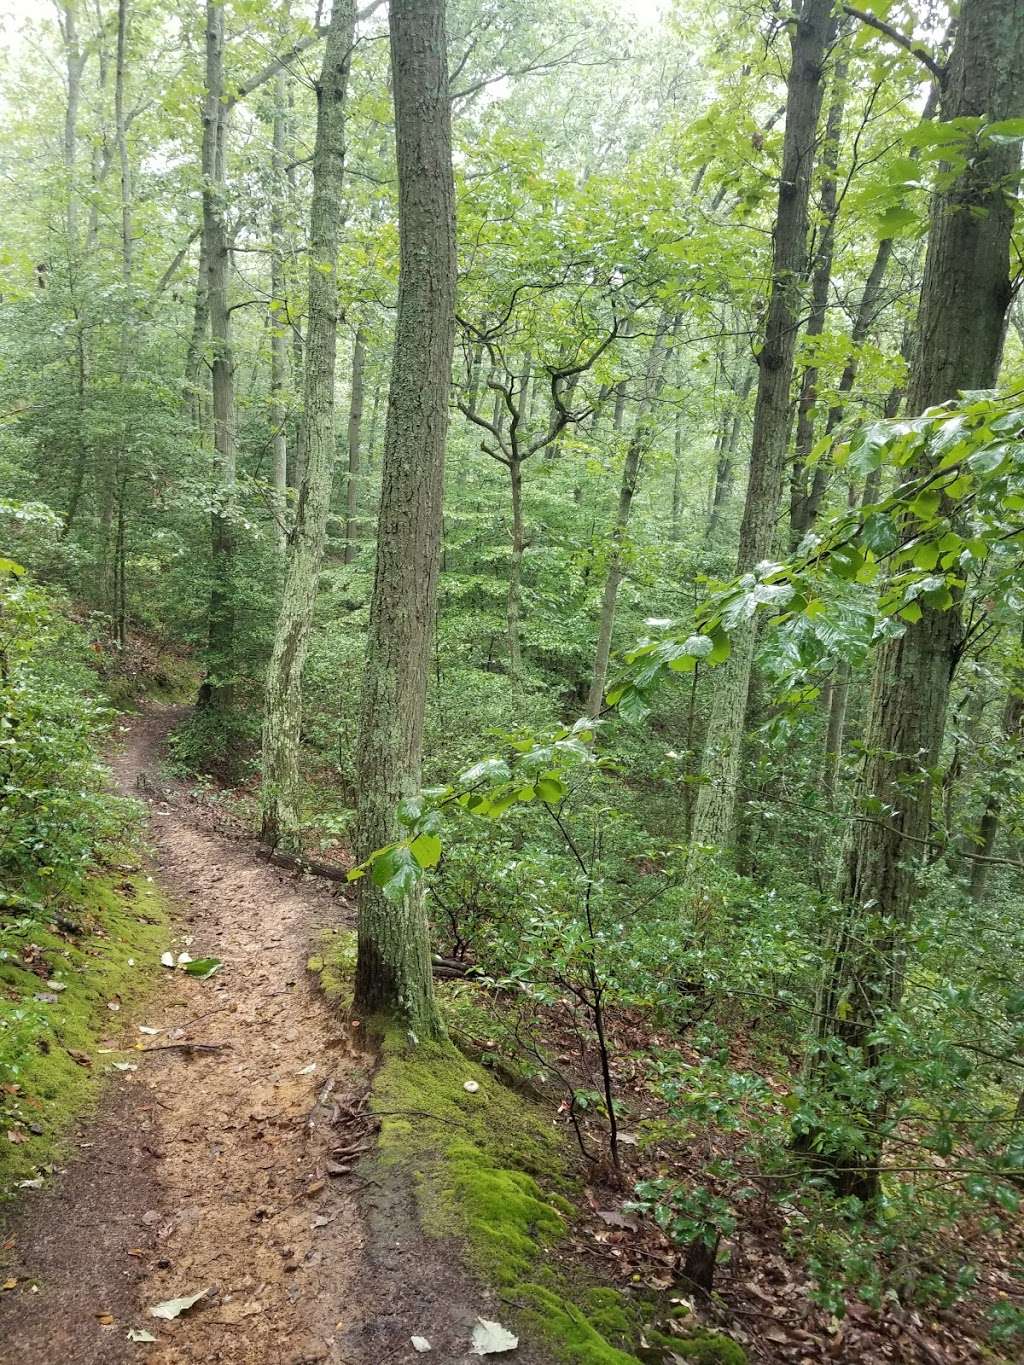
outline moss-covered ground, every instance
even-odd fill
[[[519,1329],[542,1341],[552,1356],[579,1365],[640,1365],[640,1361],[667,1358],[668,1350],[698,1365],[744,1365],[745,1352],[722,1334],[698,1330],[689,1335],[665,1337],[646,1328],[654,1306],[613,1289],[582,1284],[556,1251],[569,1237],[574,1201],[579,1192],[562,1134],[541,1107],[498,1081],[488,1070],[469,1060],[452,1044],[416,1043],[399,1029],[379,1027],[380,1063],[374,1079],[372,1106],[382,1122],[377,1160],[384,1172],[399,1172],[414,1183],[421,1226],[428,1237],[460,1239],[470,1266],[510,1304]],[[355,936],[339,931],[326,939],[311,962],[331,1000],[344,1007],[349,1001]]]
[[[22,1181],[39,1179],[60,1159],[64,1138],[72,1121],[91,1106],[107,1069],[98,1048],[102,1039],[120,1032],[125,1015],[148,992],[161,970],[158,960],[167,940],[167,909],[157,890],[144,874],[118,874],[86,877],[82,891],[60,903],[61,921],[52,923],[30,916],[6,918],[0,924],[0,1201],[10,1198]]]

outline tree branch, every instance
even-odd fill
[[[869,12],[858,9],[848,4],[843,4],[843,10],[846,14],[875,29],[886,36],[924,64],[934,77],[941,82],[945,76],[946,68],[935,59],[921,43]]]

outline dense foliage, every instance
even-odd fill
[[[1024,617],[1020,549],[1024,503],[1024,328],[1012,270],[993,309],[1001,351],[982,382],[950,365],[945,391],[905,411],[954,334],[918,314],[952,202],[1005,235],[1004,254],[1017,261],[1022,108],[995,82],[986,109],[958,113],[955,73],[972,60],[1012,68],[1022,22],[1013,4],[993,57],[966,20],[996,3],[820,9],[829,30],[810,128],[813,163],[795,281],[778,268],[801,34],[808,23],[775,8],[453,2],[447,7],[459,274],[438,589],[427,690],[422,791],[398,808],[401,835],[353,869],[401,906],[425,889],[435,949],[459,975],[446,1017],[486,1058],[555,1097],[591,1169],[626,1184],[633,1206],[683,1249],[688,1274],[708,1289],[760,1218],[831,1314],[851,1301],[963,1309],[972,1336],[1024,1341],[1017,1214],[1024,1157],[1021,873],[1024,868]],[[304,481],[303,377],[319,37],[310,7],[225,0],[223,165],[207,160],[209,41],[201,13],[158,0],[85,7],[59,0],[55,18],[32,20],[9,56],[0,156],[12,197],[0,267],[0,459],[3,571],[0,867],[11,912],[80,874],[115,819],[100,790],[92,749],[104,717],[86,684],[80,618],[110,654],[141,631],[195,650],[207,673],[201,703],[173,741],[177,763],[252,792],[260,776],[260,696]],[[400,247],[385,16],[373,8],[358,21],[346,105],[345,219],[337,262],[337,456],[303,686],[298,845],[347,862],[355,841],[361,688],[370,614]],[[896,657],[936,621],[949,627],[934,746],[891,755],[876,737]],[[797,319],[773,503],[760,465],[772,320],[787,297]],[[860,893],[857,832],[897,833],[891,902]],[[738,722],[734,801],[715,827],[705,807],[720,793],[718,706]],[[227,311],[210,335],[210,227],[225,238]],[[64,84],[37,80],[36,52],[62,68]],[[757,517],[773,548],[744,562]],[[231,458],[220,408],[229,371]]]

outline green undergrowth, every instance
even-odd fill
[[[122,666],[116,658],[107,668],[101,668],[104,690],[112,706],[119,711],[136,711],[142,702],[149,701],[181,705],[194,701],[199,683],[200,671],[194,659],[168,651],[153,656],[131,657]]]
[[[121,1032],[126,1013],[151,989],[161,970],[158,960],[167,940],[167,910],[162,898],[144,874],[86,877],[83,889],[60,905],[61,919],[52,925],[30,916],[0,922],[0,1200],[8,1200],[24,1181],[35,1181],[47,1174],[61,1157],[65,1135],[72,1121],[90,1108],[108,1067],[98,1049],[102,1039]]]
[[[727,1337],[704,1331],[658,1339],[643,1325],[655,1316],[654,1305],[607,1287],[590,1287],[556,1263],[560,1248],[569,1237],[574,1204],[580,1193],[561,1134],[541,1107],[504,1084],[449,1043],[416,1043],[395,1027],[380,1027],[380,1064],[374,1079],[372,1107],[382,1120],[377,1162],[382,1172],[398,1173],[413,1182],[421,1227],[428,1236],[440,1239],[454,1237],[464,1243],[469,1264],[486,1283],[498,1289],[520,1331],[543,1343],[553,1357],[580,1365],[630,1365],[667,1358],[668,1345],[677,1356],[700,1365],[744,1365],[744,1351]],[[318,973],[329,999],[343,1007],[349,1005],[356,939],[349,931],[327,935],[308,965]]]

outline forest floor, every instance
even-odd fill
[[[425,1241],[418,1228],[412,1192],[369,1185],[335,1154],[359,1140],[345,1125],[367,1089],[373,1059],[358,1035],[326,1002],[305,965],[320,929],[352,918],[350,906],[308,878],[297,878],[255,859],[252,849],[206,827],[200,811],[160,776],[161,747],[181,708],[150,706],[127,719],[113,768],[120,791],[149,801],[150,871],[176,910],[177,951],[220,958],[225,968],[204,982],[168,969],[163,990],[112,1044],[133,1068],[112,1077],[99,1112],[79,1127],[65,1172],[49,1189],[30,1192],[4,1229],[4,1273],[18,1281],[18,1290],[0,1295],[0,1360],[5,1365],[106,1365],[142,1358],[150,1365],[298,1365],[319,1361],[372,1365],[415,1359],[410,1336],[425,1335],[445,1361],[464,1358],[476,1312],[487,1312],[488,1298],[463,1273],[452,1248]],[[172,1321],[152,1316],[148,1308],[202,1292],[203,1298]],[[137,1345],[138,1332],[151,1333],[155,1344]]]

